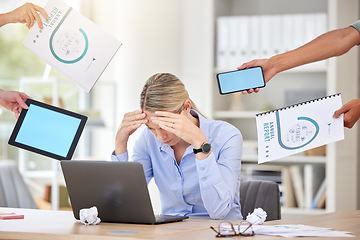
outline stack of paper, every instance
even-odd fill
[[[306,236],[311,237],[356,237],[353,235],[351,235],[351,232],[341,231],[336,231],[330,228],[323,228],[311,226],[303,225],[256,225],[252,227],[255,233],[255,234],[262,235],[267,235],[287,237],[289,238]]]

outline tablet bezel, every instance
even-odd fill
[[[8,144],[17,147],[36,153],[55,159],[60,160],[71,160],[85,125],[88,118],[86,116],[73,112],[57,107],[41,102],[28,98],[25,103],[29,106],[32,104],[53,111],[66,115],[76,118],[80,119],[80,123],[66,157],[65,157],[33,147],[17,142],[15,140],[27,113],[28,109],[23,109],[21,112],[8,142]]]

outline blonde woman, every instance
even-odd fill
[[[242,147],[242,136],[239,130],[226,122],[207,119],[201,115],[190,98],[182,82],[174,75],[167,73],[158,73],[148,79],[141,93],[140,109],[124,115],[122,122],[117,132],[115,143],[115,150],[112,156],[112,161],[134,161],[142,163],[147,181],[148,183],[153,177],[160,193],[162,213],[168,215],[184,215],[192,217],[209,217],[213,219],[242,219],[240,208],[239,193]],[[134,145],[133,156],[129,159],[127,149],[127,143],[131,134],[143,124],[146,126]]]

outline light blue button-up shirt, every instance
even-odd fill
[[[239,130],[230,124],[225,122],[206,119],[195,111],[191,110],[192,115],[198,115],[200,122],[200,128],[207,138],[212,147],[212,152],[205,160],[197,160],[191,145],[186,149],[179,165],[177,164],[173,149],[156,138],[148,128],[144,128],[139,137],[135,142],[133,154],[131,161],[142,163],[146,179],[148,184],[153,177],[159,190],[161,201],[162,214],[171,215],[184,215],[192,217],[209,217],[215,219],[242,219],[241,209],[239,197],[241,163],[242,151],[242,136]],[[128,152],[116,155],[112,154],[112,161],[128,161]]]

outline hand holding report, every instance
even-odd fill
[[[344,139],[344,130],[343,115],[335,119],[333,116],[334,112],[342,106],[341,94],[336,94],[330,96],[312,100],[256,115],[256,119],[258,136],[258,163],[262,163],[274,160],[327,144]]]
[[[49,16],[49,21],[42,18],[44,29],[40,29],[38,25],[34,25],[29,31],[22,44],[52,66],[58,70],[86,91],[89,92],[101,75],[121,45],[121,43],[71,7],[59,0],[49,0],[44,8]]]

